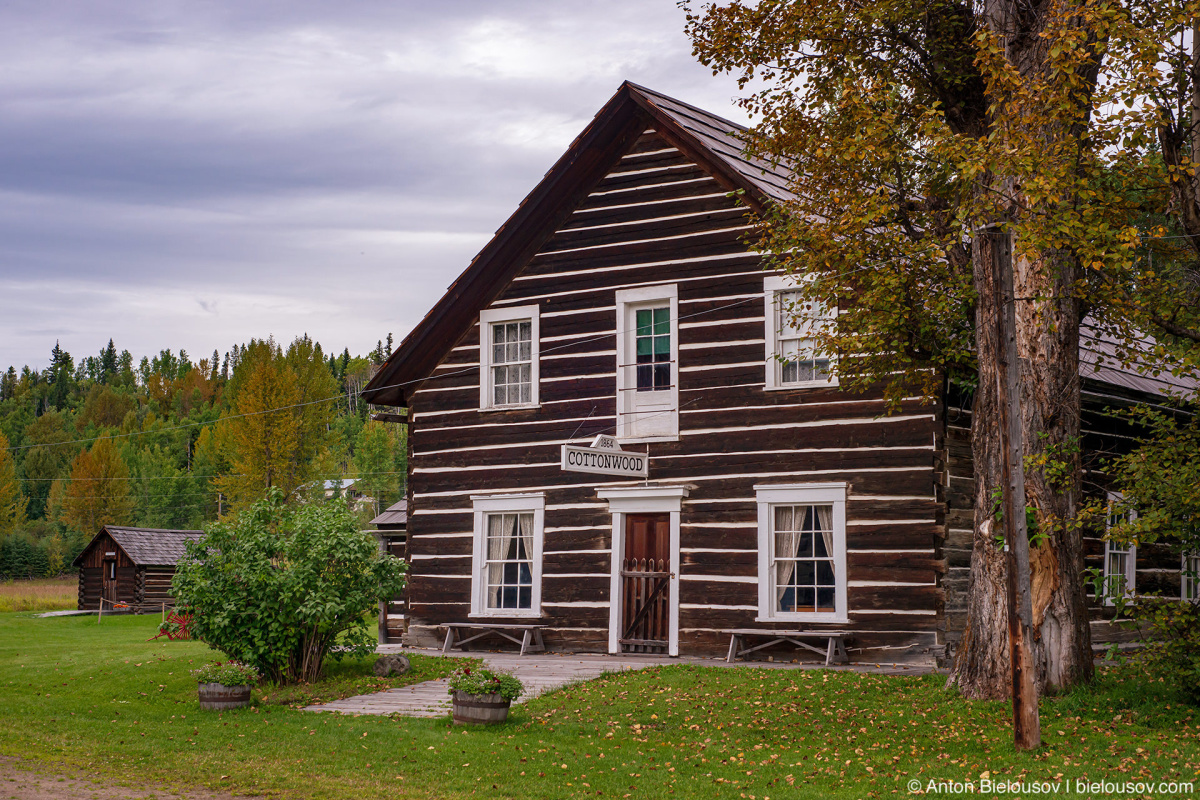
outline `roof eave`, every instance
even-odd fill
[[[82,560],[86,554],[90,551],[100,537],[107,534],[116,548],[122,553],[132,562],[137,563],[128,553],[116,538],[109,531],[106,524],[95,535],[72,562],[72,566],[77,567],[82,566]]]
[[[454,343],[445,341],[445,325],[452,322],[455,342],[469,328],[460,317],[474,317],[475,310],[489,305],[554,230],[567,218],[590,183],[603,175],[615,157],[643,131],[648,121],[642,108],[633,101],[631,87],[626,82],[619,89],[525,199],[416,327],[410,332],[361,393],[371,404],[404,407],[419,383],[430,373]]]
[[[616,158],[650,125],[663,134],[670,142],[712,174],[728,191],[742,191],[746,204],[760,214],[771,201],[756,187],[710,152],[706,147],[655,104],[648,90],[625,81],[579,136],[441,298],[404,340],[364,389],[362,395],[371,404],[404,407],[415,390],[470,327],[478,310],[488,306],[566,218],[594,183],[602,178]]]

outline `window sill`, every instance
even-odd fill
[[[532,403],[530,404],[509,405],[497,406],[491,406],[481,407],[477,410],[481,412],[500,412],[517,410],[540,409],[540,403]]]
[[[531,619],[535,620],[544,618],[540,611],[528,610],[505,609],[503,610],[473,613],[468,614],[468,619],[473,620],[489,620],[498,621],[512,619]]]
[[[811,381],[779,385],[764,385],[764,391],[784,391],[800,389],[821,388],[838,388],[839,384],[837,380],[833,380],[827,381],[823,380],[821,381]]]
[[[618,437],[618,445],[661,442],[675,442],[679,441],[679,435],[676,434],[668,436],[629,437]]]
[[[834,613],[799,613],[795,614],[780,615],[768,617],[759,615],[755,617],[755,622],[762,623],[785,623],[800,622],[845,624],[849,623],[848,616]]]

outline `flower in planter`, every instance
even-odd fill
[[[234,661],[227,662],[213,662],[191,672],[199,683],[214,683],[226,686],[253,686],[260,680],[260,673],[252,666]]]
[[[482,667],[473,668],[463,667],[451,674],[449,681],[449,693],[452,695],[457,692],[476,695],[500,694],[503,699],[510,702],[524,694],[524,687],[520,680],[510,673],[490,670]]]

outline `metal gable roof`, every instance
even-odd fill
[[[407,520],[407,504],[406,500],[400,500],[389,507],[371,520],[370,524],[377,525],[405,525]]]
[[[405,406],[409,395],[432,371],[477,316],[503,290],[543,242],[564,221],[592,183],[602,178],[616,158],[649,126],[658,130],[729,190],[746,190],[745,202],[758,210],[779,196],[785,181],[784,173],[768,171],[742,157],[738,136],[744,129],[734,123],[626,81],[612,97],[450,287],[447,292],[407,336],[363,391],[364,400],[379,405]]]
[[[630,84],[651,104],[705,146],[706,150],[715,156],[732,172],[736,173],[771,200],[785,201],[795,197],[789,189],[791,171],[782,167],[760,159],[747,156],[745,152],[745,127],[716,115],[636,84]]]
[[[412,391],[425,379],[475,320],[478,312],[499,295],[579,198],[581,189],[603,176],[612,159],[650,124],[727,187],[746,190],[745,201],[755,210],[795,198],[789,190],[790,169],[745,155],[744,126],[639,85],[625,82],[562,156],[435,305],[404,340],[363,391],[364,399],[377,405],[405,406]],[[1156,396],[1200,394],[1200,384],[1164,373],[1115,366],[1113,345],[1093,335],[1085,324],[1080,347],[1080,377]]]
[[[1151,363],[1125,366],[1120,363],[1118,343],[1110,337],[1099,333],[1085,320],[1080,332],[1079,372],[1081,377],[1154,396],[1193,399],[1200,395],[1200,382],[1194,378],[1177,376],[1166,370],[1156,370]]]

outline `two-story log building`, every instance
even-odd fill
[[[963,590],[971,539],[969,450],[961,447],[970,416],[939,397],[886,416],[881,399],[841,392],[801,327],[789,321],[789,278],[764,271],[760,254],[746,250],[746,206],[757,210],[786,195],[787,176],[744,158],[734,124],[627,82],[618,91],[385,365],[364,392],[370,403],[408,407],[410,458],[407,549],[409,642],[432,644],[447,621],[540,621],[551,649],[724,654],[731,627],[835,629],[852,633],[851,654],[876,660],[928,660],[942,648]],[[565,470],[562,445],[587,446],[599,433],[615,437],[620,450],[647,457],[647,479]],[[1138,397],[1154,387],[1123,388]]]

